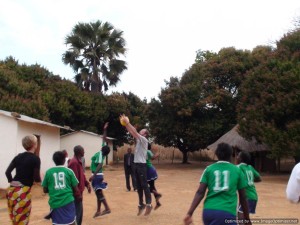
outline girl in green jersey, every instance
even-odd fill
[[[255,186],[254,182],[260,182],[261,180],[260,174],[250,165],[251,161],[251,157],[249,153],[244,151],[242,151],[238,154],[237,158],[237,162],[240,164],[238,166],[242,172],[245,180],[246,180],[247,185],[245,189],[247,201],[248,203],[249,213],[255,214],[258,197]],[[238,209],[238,217],[241,221],[244,219],[243,212],[240,205]]]
[[[244,211],[245,223],[250,224],[247,201],[246,200],[244,188],[247,186],[239,168],[230,163],[232,152],[232,147],[225,143],[220,143],[216,149],[215,153],[219,161],[208,166],[204,171],[200,180],[200,184],[185,218],[184,219],[184,224],[188,225],[192,223],[192,216],[194,211],[204,197],[207,189],[207,194],[204,202],[203,213],[203,221],[205,225],[233,224],[237,224],[236,214],[237,202],[237,191],[238,193],[240,202]]]

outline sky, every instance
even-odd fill
[[[131,92],[143,99],[157,98],[161,90],[165,85],[165,81],[169,81],[170,77],[180,77],[194,63],[197,50],[209,50],[217,53],[220,49],[228,47],[245,50],[250,50],[260,45],[274,45],[282,36],[294,27],[295,20],[300,18],[300,0],[185,0],[154,0],[148,1],[136,0],[0,0],[0,61],[12,55],[20,64],[38,64],[46,68],[54,74],[73,81],[75,75],[71,67],[62,63],[62,55],[68,48],[64,43],[66,36],[71,33],[73,27],[79,22],[90,23],[98,20],[110,23],[116,28],[124,32],[123,36],[126,42],[127,53],[124,59],[127,63],[128,69],[121,74],[119,83],[116,88],[111,88],[108,94],[112,92]]]

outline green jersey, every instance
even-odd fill
[[[152,162],[151,162],[153,155],[153,153],[149,150],[147,150],[147,155],[146,164],[148,168],[152,166]]]
[[[223,161],[219,161],[211,165],[206,168],[203,173],[200,180],[201,183],[206,183],[208,190],[206,198],[204,202],[204,209],[222,210],[230,213],[236,216],[237,200],[237,190],[242,189],[246,187],[246,183],[244,179],[240,169],[236,166],[228,162]]]
[[[73,187],[76,187],[79,183],[74,173],[71,169],[67,168],[64,166],[57,166],[47,170],[44,179],[42,183],[42,186],[48,188],[49,194],[49,204],[52,209],[63,207],[73,201],[74,201],[73,191]]]
[[[243,175],[245,180],[246,180],[247,185],[245,191],[246,189],[246,195],[247,199],[254,200],[258,200],[258,198],[254,182],[255,179],[260,177],[259,173],[250,165],[244,164],[246,163],[242,163],[238,165],[238,166],[242,172]]]
[[[103,165],[104,165],[105,155],[103,158],[102,151],[98,151],[98,152],[94,154],[94,155],[91,159],[91,167],[90,167],[92,172],[94,173],[95,172],[97,167],[99,164],[100,162]],[[99,171],[99,173],[102,173],[103,171],[103,166],[102,167]]]

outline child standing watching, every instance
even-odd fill
[[[49,193],[49,203],[51,210],[50,215],[53,224],[58,224],[75,225],[76,215],[74,200],[74,196],[80,199],[81,195],[79,190],[77,186],[79,182],[78,181],[73,171],[70,169],[64,166],[65,162],[65,155],[62,151],[58,151],[53,154],[53,160],[56,166],[51,168],[47,170],[42,184],[44,193]]]
[[[255,214],[258,197],[255,186],[254,182],[260,182],[261,180],[260,174],[250,165],[251,159],[251,155],[247,152],[242,151],[238,154],[237,158],[237,162],[239,163],[238,167],[240,168],[246,181],[247,185],[245,189],[246,193],[247,202],[248,202],[249,213],[254,214]],[[243,221],[244,217],[244,214],[240,204],[238,211],[238,217],[239,221]],[[244,223],[239,223],[242,224]]]
[[[204,202],[203,213],[203,221],[205,225],[222,224],[237,224],[236,218],[237,198],[237,192],[238,190],[239,198],[247,224],[251,224],[249,218],[248,207],[245,195],[245,191],[246,183],[240,170],[238,167],[230,163],[232,152],[232,147],[225,143],[220,143],[216,149],[215,153],[218,158],[218,162],[214,163],[206,168],[203,173],[200,180],[200,184],[185,218],[184,219],[184,224],[188,225],[192,223],[192,216],[194,211],[204,197],[207,189],[208,191]]]
[[[22,224],[26,225],[29,224],[29,219],[31,211],[31,188],[34,182],[41,182],[40,173],[40,158],[35,154],[38,144],[38,138],[34,135],[27,135],[22,140],[22,144],[26,152],[21,153],[16,156],[12,161],[8,167],[5,173],[10,186],[7,191],[8,209],[10,217],[12,224]],[[13,178],[11,173],[16,168],[16,173]]]
[[[94,213],[94,218],[107,214],[111,213],[111,211],[105,198],[102,190],[106,189],[107,187],[107,183],[103,182],[104,178],[103,173],[103,169],[104,161],[107,155],[109,154],[110,150],[109,146],[104,143],[107,143],[107,131],[108,123],[105,123],[104,127],[103,136],[103,145],[101,150],[96,153],[95,154],[91,159],[91,167],[92,175],[88,181],[92,182],[92,186],[95,192],[97,200],[97,209],[95,215]],[[102,202],[105,208],[101,213],[101,206]]]

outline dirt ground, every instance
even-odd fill
[[[199,184],[199,180],[203,170],[207,164],[203,162],[193,162],[187,165],[183,165],[178,162],[173,164],[167,163],[154,164],[159,174],[159,178],[156,182],[156,186],[158,190],[163,196],[161,199],[162,207],[154,211],[147,217],[142,215],[138,217],[137,214],[138,197],[136,192],[126,192],[125,183],[125,179],[122,164],[112,166],[106,169],[105,174],[105,179],[109,185],[107,190],[105,190],[105,195],[113,213],[94,219],[92,218],[96,208],[96,198],[93,192],[89,194],[85,191],[83,199],[84,210],[83,225],[94,225],[98,224],[113,225],[146,225],[150,224],[161,225],[182,225],[184,218]],[[286,200],[285,193],[285,188],[290,174],[271,175],[269,174],[262,174],[262,182],[256,184],[259,197],[256,214],[251,217],[255,219],[285,219],[300,218],[300,205],[292,204]],[[43,219],[44,215],[49,211],[48,200],[48,196],[44,195],[40,186],[35,185],[33,188],[33,205],[30,225],[50,225],[51,222]],[[6,225],[10,224],[6,207],[6,199],[0,199],[0,225]],[[200,225],[203,222],[201,216],[203,205],[202,201],[194,214],[194,224]],[[265,221],[257,221],[256,224],[268,223],[271,224],[292,224],[292,222],[284,221],[285,222],[267,220]],[[88,169],[85,176],[90,177],[90,172]]]

